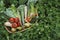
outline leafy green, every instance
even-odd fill
[[[0,13],[4,12],[5,8],[4,6],[4,2],[1,0],[0,3]]]
[[[15,17],[12,11],[10,10],[12,9],[6,9],[5,14],[10,17]]]

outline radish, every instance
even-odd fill
[[[12,24],[9,22],[5,22],[4,25],[6,26],[10,26],[11,28]]]
[[[25,20],[25,22],[30,22],[31,20],[31,18],[30,17],[26,17]]]

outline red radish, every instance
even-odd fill
[[[12,23],[12,28],[17,28],[17,23]]]
[[[19,22],[19,18],[16,17],[15,20],[16,23]]]
[[[30,22],[31,20],[30,16],[29,18],[28,16],[25,20],[26,22]]]
[[[10,22],[14,22],[15,19],[14,18],[10,18],[9,20]]]

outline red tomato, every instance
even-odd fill
[[[21,26],[21,23],[18,22],[17,25],[17,27]]]
[[[14,22],[14,18],[10,18],[9,20],[10,22]]]
[[[12,28],[17,28],[17,23],[12,23]]]
[[[15,20],[16,23],[19,22],[19,18],[16,17]]]

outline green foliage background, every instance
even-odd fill
[[[35,5],[39,6],[38,7],[38,12],[39,16],[38,21],[38,25],[34,25],[34,27],[32,27],[32,28],[27,30],[23,32],[13,33],[11,34],[6,31],[3,24],[4,24],[4,23],[8,17],[4,14],[3,14],[6,8],[8,8],[11,4],[15,4],[16,8],[17,7],[21,4],[26,4],[27,0],[0,0],[0,40],[60,40],[60,0],[38,0],[38,1]]]

